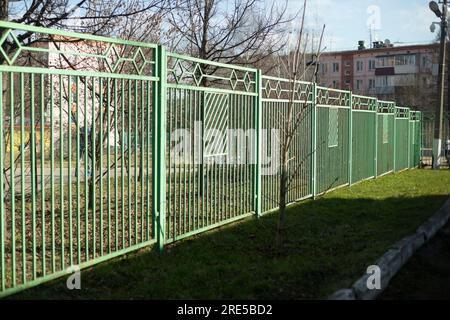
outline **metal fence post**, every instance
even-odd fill
[[[5,226],[4,193],[4,171],[3,167],[4,157],[4,151],[3,124],[4,126],[3,119],[4,118],[3,111],[3,74],[4,73],[0,72],[0,270],[1,274],[0,283],[0,292],[5,290],[6,285],[5,283],[6,279],[5,270],[5,254],[4,250],[5,236],[6,226]]]
[[[256,216],[259,218],[261,215],[262,202],[261,185],[262,178],[261,177],[261,166],[262,144],[262,138],[261,140],[262,132],[262,72],[259,68],[256,73],[255,86],[255,91],[257,95],[255,97],[255,109],[254,114],[255,136],[256,134],[254,146],[255,163],[254,167],[255,171],[254,176],[254,198],[255,204],[254,208]]]
[[[349,186],[352,186],[352,179],[353,151],[353,96],[352,92],[350,92],[349,97],[349,118],[348,139],[349,142],[348,147],[348,174]]]
[[[393,171],[394,173],[397,172],[397,108],[398,107],[394,106],[394,130],[393,149]]]
[[[375,126],[374,145],[374,174],[375,180],[378,176],[378,134],[379,130],[378,113],[378,99],[375,104],[375,114],[374,112],[375,118]]]
[[[408,150],[407,148],[408,156],[408,162],[407,166],[409,170],[411,167],[411,145],[412,141],[411,132],[411,111],[412,110],[408,109],[408,127],[407,131],[408,137]]]
[[[153,157],[156,162],[156,170],[153,176],[154,180],[153,182],[156,189],[154,203],[154,216],[156,220],[156,236],[159,250],[162,252],[166,238],[166,114],[167,96],[166,92],[167,74],[167,58],[166,51],[164,46],[159,45],[157,49],[156,66],[158,80],[157,85],[157,90],[155,93],[157,102],[154,108],[154,114],[156,125],[153,134],[156,135],[156,143],[154,146],[154,153],[157,153]]]
[[[317,84],[312,82],[312,92],[311,115],[311,176],[311,192],[314,199],[317,195],[317,185],[316,181],[317,173],[317,118]]]
[[[418,140],[419,145],[418,150],[418,163],[419,167],[422,167],[423,150],[424,146],[423,135],[423,114],[421,111],[420,113],[418,133],[418,137],[419,141]]]

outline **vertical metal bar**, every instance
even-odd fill
[[[141,114],[140,135],[140,147],[139,151],[140,157],[140,173],[139,171],[140,179],[140,198],[141,220],[141,236],[140,241],[143,242],[144,240],[144,182],[145,176],[144,167],[145,145],[144,125],[145,117],[144,119],[145,111],[144,113],[145,99],[145,92],[144,81],[140,81],[140,110]]]
[[[69,226],[69,260],[70,266],[73,266],[73,224],[72,217],[73,219],[72,213],[73,215],[72,208],[72,176],[72,119],[72,102],[73,104],[72,97],[73,99],[72,92],[72,79],[70,75],[68,78],[68,140],[68,206],[69,222],[68,220]]]
[[[138,163],[137,156],[138,158],[138,144],[139,140],[138,117],[138,81],[134,79],[134,204],[133,208],[134,216],[134,243],[137,244],[138,238],[138,175],[137,171]]]
[[[45,75],[41,73],[40,82],[40,114],[41,120],[40,127],[40,144],[41,178],[41,220],[41,234],[42,250],[41,254],[42,258],[42,276],[46,277],[46,221],[45,217],[46,215],[45,182],[45,134]]]
[[[378,137],[379,126],[378,115],[378,99],[375,104],[375,111],[374,115],[375,119],[375,124],[374,143],[374,177],[377,178],[378,176],[378,142],[379,144]]]
[[[118,146],[118,133],[117,135],[118,129],[118,105],[117,101],[118,97],[118,90],[117,79],[114,79],[114,187],[115,209],[115,251],[118,251],[119,248],[118,244],[119,238],[119,229],[118,225],[119,221],[118,218],[119,214],[118,201],[119,194],[118,193],[118,150],[117,152]]]
[[[97,159],[96,155],[97,151],[96,141],[97,137],[96,120],[97,115],[95,105],[96,107],[96,97],[97,99],[96,90],[96,83],[95,78],[92,78],[92,114],[91,137],[92,148],[91,171],[91,179],[92,189],[90,192],[92,199],[89,200],[92,202],[92,241],[93,239],[92,248],[92,258],[95,259],[96,257],[96,222],[97,216],[96,201],[97,203],[96,194],[96,182],[97,176],[96,163]],[[100,111],[100,103],[99,105],[99,113]]]
[[[151,96],[152,117],[151,121],[152,125],[151,136],[151,146],[152,172],[151,176],[152,180],[152,205],[152,231],[154,239],[156,239],[158,233],[157,220],[158,210],[157,201],[156,197],[158,192],[158,188],[159,178],[157,174],[158,169],[158,165],[157,148],[158,142],[157,138],[158,132],[158,117],[157,119],[160,98],[159,91],[160,83],[161,79],[152,82],[152,98]],[[153,52],[155,56],[155,62],[156,62],[153,66],[152,74],[158,77],[159,75],[159,63],[162,63],[158,59],[159,49],[154,49]],[[171,192],[170,187],[169,188],[169,192]],[[169,178],[170,181],[170,175]]]
[[[5,206],[4,183],[4,163],[5,159],[4,154],[4,136],[3,127],[4,123],[3,121],[4,117],[3,112],[3,72],[0,72],[0,272],[1,276],[0,281],[0,291],[4,291],[6,287],[5,264],[5,234],[6,230],[5,221],[5,211],[4,206]]]
[[[65,231],[64,225],[65,221],[64,204],[64,122],[63,93],[64,95],[63,86],[63,78],[61,74],[59,77],[59,101],[60,123],[60,227],[61,249],[61,269],[64,270],[65,268]],[[70,124],[69,120],[67,124]]]
[[[111,122],[111,114],[110,110],[111,100],[111,89],[110,91],[111,83],[111,79],[108,77],[106,87],[107,85],[107,100],[105,108],[106,108],[107,116],[106,132],[107,136],[106,142],[107,152],[107,163],[106,167],[107,173],[107,211],[108,223],[107,232],[108,248],[107,252],[111,254],[111,176],[110,172],[111,160],[110,140]]]
[[[407,138],[408,143],[408,147],[407,151],[408,155],[407,157],[408,161],[407,166],[408,169],[411,168],[411,139],[412,141],[411,132],[411,111],[412,110],[408,109],[407,114],[407,130],[408,140]]]
[[[186,233],[188,229],[187,228],[187,204],[186,199],[187,201],[186,188],[187,184],[186,175],[186,149],[187,151],[186,144],[187,140],[185,137],[183,140],[184,145],[183,146],[183,201],[183,233]],[[182,113],[183,117],[179,120],[185,125],[182,129],[186,130],[187,129],[187,125],[186,121],[187,117],[187,112],[188,105],[187,100],[188,92],[187,90],[183,90],[183,102],[181,105],[180,109],[184,111]]]
[[[146,158],[147,162],[146,167],[147,172],[146,177],[147,186],[146,190],[147,196],[147,204],[146,208],[147,216],[147,241],[149,241],[152,237],[150,229],[150,219],[152,214],[150,205],[151,197],[152,193],[150,192],[151,188],[150,181],[154,171],[150,171],[151,164],[150,161],[150,155],[153,154],[152,150],[151,133],[153,128],[152,123],[151,117],[152,113],[151,114],[151,109],[153,105],[151,101],[152,97],[151,96],[152,91],[151,90],[151,82],[147,81],[147,119],[146,123],[147,129],[147,143]]]
[[[393,151],[393,171],[394,173],[397,172],[397,109],[394,105],[394,126]]]
[[[89,190],[88,179],[89,181],[89,147],[90,135],[88,129],[88,79],[86,76],[84,83],[84,151],[84,180],[84,188],[85,220],[85,231],[84,229],[85,237],[85,261],[89,261],[89,197],[91,197]],[[94,112],[92,108],[91,112]],[[90,107],[93,108],[93,105]]]
[[[31,93],[30,106],[31,118],[30,123],[31,121],[31,167],[32,171],[31,176],[32,183],[31,188],[32,192],[31,196],[32,214],[32,272],[33,280],[35,280],[37,276],[37,265],[36,242],[36,136],[35,127],[36,123],[35,118],[35,81],[34,74],[31,74],[31,81],[30,85]]]
[[[27,280],[26,278],[27,274],[26,273],[27,269],[26,264],[27,249],[26,228],[27,221],[26,220],[26,200],[25,185],[26,181],[25,170],[25,154],[26,156],[25,147],[25,88],[24,73],[20,73],[20,113],[21,123],[20,127],[21,129],[20,136],[21,146],[20,144],[21,172],[21,204],[22,216],[21,218],[22,228],[22,282],[25,284]],[[34,147],[29,141],[30,149]]]
[[[131,118],[131,110],[132,112],[131,103],[131,88],[132,90],[131,81],[133,80],[128,80],[128,101],[127,108],[128,106],[127,113],[128,118],[127,139],[127,183],[128,217],[128,246],[131,246],[131,230],[132,226],[131,219],[132,215],[131,214],[131,170],[130,164],[131,158],[131,129],[132,125]]]
[[[351,91],[349,94],[349,106],[348,135],[348,179],[350,187],[353,183],[352,182],[353,176],[352,178],[353,154],[353,96]]]
[[[166,66],[167,68],[167,57],[165,47],[161,46],[158,46],[157,56],[158,74],[159,81],[158,86],[159,99],[157,108],[155,108],[155,113],[158,109],[157,120],[158,128],[154,131],[158,133],[158,142],[156,147],[158,159],[158,168],[157,173],[159,180],[156,197],[156,201],[158,218],[158,246],[160,250],[163,250],[166,235],[165,218],[166,211],[165,207],[166,201],[166,109],[167,95],[166,91],[167,73]]]
[[[170,239],[172,227],[171,215],[176,211],[176,174],[176,162],[174,158],[172,161],[172,155],[170,155],[168,161],[167,166],[169,170],[168,177],[169,198],[169,202],[167,212],[168,219],[166,228],[169,230],[166,237]],[[167,106],[168,114],[172,115],[168,121],[168,132],[167,141],[171,141],[172,139],[171,133],[174,129],[175,116],[176,114],[173,108],[172,101],[172,94],[175,89],[169,89],[167,98],[168,104]]]
[[[12,269],[11,273],[12,281],[12,286],[15,287],[17,282],[16,275],[16,242],[15,215],[16,211],[15,206],[15,153],[14,155],[15,142],[14,127],[15,117],[14,110],[15,112],[14,97],[14,73],[9,73],[10,93],[10,174],[11,184],[10,188],[11,198],[11,265]]]
[[[125,247],[125,197],[124,199],[125,193],[125,136],[125,81],[123,78],[121,81],[121,127],[122,132],[121,139],[121,172],[120,170],[121,176],[121,196],[122,194],[121,201],[122,205],[121,206],[122,234],[122,249],[126,248]]]
[[[104,85],[103,78],[99,78],[99,87],[100,93],[99,104],[100,122],[99,126],[100,134],[99,142],[100,158],[98,172],[99,170],[99,188],[100,186],[99,194],[100,192],[99,201],[100,199],[99,207],[100,213],[99,211],[100,219],[100,240],[99,238],[100,246],[100,256],[103,256],[104,252],[104,228],[103,213],[104,215],[103,208],[104,201],[103,194],[103,173],[104,161],[103,157],[104,147],[104,117],[105,107],[103,101],[103,87]]]
[[[50,97],[50,123],[51,121],[50,128],[50,171],[51,179],[50,183],[51,203],[51,247],[52,273],[56,272],[56,252],[55,229],[55,190],[54,183],[55,185],[54,174],[54,163],[55,159],[54,146],[54,110],[54,92],[53,75],[49,75]]]
[[[82,264],[81,263],[81,234],[80,227],[81,229],[80,210],[81,205],[80,202],[80,177],[81,175],[80,168],[80,112],[79,108],[80,108],[79,94],[80,86],[79,82],[80,80],[77,75],[75,86],[76,94],[75,98],[76,100],[75,104],[76,108],[75,116],[76,120],[76,171],[77,172],[76,179],[76,199],[77,215],[76,219],[77,227],[77,235],[76,233],[77,241],[77,257],[78,265]]]
[[[317,84],[312,82],[312,88],[311,119],[311,193],[314,199],[317,195],[317,183],[316,179],[317,175]]]
[[[261,175],[262,135],[262,71],[258,69],[255,75],[255,89],[256,95],[254,103],[254,110],[253,114],[254,118],[255,136],[254,150],[253,151],[255,156],[254,173],[254,207],[255,213],[258,218],[262,215],[262,195],[261,186],[262,180]]]

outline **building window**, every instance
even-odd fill
[[[362,90],[363,84],[363,80],[356,80],[356,89],[358,90]]]
[[[333,72],[335,73],[339,72],[339,63],[333,63]]]
[[[395,65],[399,66],[406,65],[415,65],[416,63],[416,55],[399,55],[395,57]]]
[[[361,72],[361,70],[362,72],[364,68],[364,64],[363,61],[357,61],[356,66],[357,71]]]
[[[347,70],[346,72],[345,70],[345,75],[348,76],[352,75],[351,74],[349,70]]]
[[[327,74],[328,71],[327,68],[328,65],[326,63],[322,63],[319,68],[321,74]]]
[[[383,144],[385,144],[389,143],[389,128],[388,117],[387,115],[383,115]]]
[[[388,76],[380,76],[376,78],[376,86],[379,87],[387,87],[388,85]]]
[[[393,67],[395,64],[395,57],[380,57],[378,58],[377,59],[377,66],[380,67]]]
[[[375,79],[369,79],[369,89],[374,89],[375,87]]]
[[[369,63],[369,70],[375,70],[376,68],[376,61],[374,60],[370,60]]]
[[[335,80],[333,80],[333,82],[332,87],[336,89],[340,88],[339,87],[339,81]]]
[[[337,108],[330,108],[329,111],[329,127],[328,134],[329,132],[328,139],[328,144],[329,148],[331,148],[338,147],[339,135],[339,113],[338,115],[339,109]]]

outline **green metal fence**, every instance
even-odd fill
[[[352,145],[352,183],[375,177],[377,168],[377,142],[378,136],[377,127],[378,123],[377,108],[377,99],[359,96],[354,95],[352,98],[353,109],[352,120]]]
[[[411,145],[409,141],[410,137],[410,112],[408,108],[396,107],[395,130],[396,147],[395,150],[395,171],[401,171],[410,168],[410,153]]]
[[[422,113],[417,111],[411,111],[410,118],[410,153],[409,157],[410,161],[410,168],[414,168],[420,166],[421,157],[422,125],[421,127],[422,121]]]
[[[317,196],[335,188],[416,166],[419,160],[421,116],[404,108],[396,108],[394,103],[354,95],[350,92],[320,87],[313,83],[297,82],[262,75],[260,70],[208,61],[166,52],[163,46],[0,22],[0,192],[0,298],[67,274],[75,266],[82,268],[155,244],[161,249],[168,243],[250,216],[258,216],[276,209],[279,195],[279,156],[280,132],[284,128],[287,110],[292,100],[295,114],[302,114],[290,152],[292,184],[288,192],[289,203]],[[20,35],[25,32],[33,33],[42,41],[26,45],[20,43]]]
[[[433,166],[433,144],[435,133],[434,131],[435,127],[435,118],[436,114],[433,112],[423,112],[421,115],[421,120],[420,122],[422,127],[421,134],[421,164],[425,166]],[[443,163],[447,162],[445,150],[449,147],[446,140],[450,140],[450,112],[444,112],[444,116],[443,137],[442,145],[441,162]]]
[[[378,130],[378,135],[377,166],[377,175],[380,176],[390,173],[394,171],[395,149],[395,102],[378,101]]]

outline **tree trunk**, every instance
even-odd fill
[[[88,209],[92,210],[94,207],[95,200],[94,187],[94,182],[95,176],[93,172],[92,171],[92,176],[89,180],[88,187],[89,191],[88,200]]]
[[[282,250],[283,245],[284,241],[285,223],[286,209],[287,200],[288,176],[289,172],[288,171],[288,150],[282,150],[282,157],[281,161],[282,165],[280,179],[280,183],[279,206],[279,213],[277,229],[276,238],[276,245],[278,253]]]

